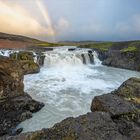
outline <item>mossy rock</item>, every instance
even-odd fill
[[[31,52],[22,51],[18,53],[17,52],[10,54],[10,58],[20,60],[34,60],[33,55],[33,53]]]
[[[134,52],[138,51],[138,48],[134,46],[128,46],[128,47],[121,50],[123,52]]]

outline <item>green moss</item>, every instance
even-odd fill
[[[133,46],[128,46],[128,47],[121,50],[123,52],[136,52],[138,50],[137,47]]]
[[[122,118],[123,118],[129,121],[136,121],[134,120],[138,119],[139,115],[139,111],[137,109],[137,111],[124,114],[122,114],[117,117]]]
[[[133,96],[133,92],[131,92],[130,88],[125,87],[121,89],[121,94],[122,92],[124,97],[125,96],[127,98],[132,98]]]

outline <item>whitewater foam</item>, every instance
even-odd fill
[[[57,122],[61,121],[67,117],[76,116],[83,114],[90,111],[90,105],[92,100],[95,96],[107,93],[117,88],[126,80],[130,77],[134,77],[135,76],[140,77],[140,73],[132,71],[113,68],[106,67],[101,65],[101,61],[99,60],[96,52],[93,52],[94,58],[95,63],[92,65],[89,63],[85,65],[80,57],[84,53],[88,53],[88,50],[80,50],[70,51],[70,52],[66,49],[57,49],[52,52],[45,52],[44,54],[46,55],[44,67],[41,68],[41,72],[37,74],[33,75],[26,75],[24,80],[26,92],[30,93],[33,98],[37,100],[41,101],[45,103],[45,107],[39,112],[33,115],[34,117],[20,124],[19,126],[24,128],[24,132],[36,130],[53,126]]]

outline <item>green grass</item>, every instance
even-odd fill
[[[121,50],[123,52],[135,52],[139,49],[137,47],[133,46],[128,46],[128,47]]]
[[[41,44],[37,44],[37,46],[46,47],[51,47],[58,46],[62,46],[59,44],[47,43],[39,43]]]
[[[106,51],[110,48],[112,47],[113,43],[111,42],[105,42],[101,43],[98,43],[86,45],[82,45],[78,47],[83,48],[85,48],[98,49],[102,51]]]

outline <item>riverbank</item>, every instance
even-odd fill
[[[45,104],[36,101],[31,98],[28,94],[24,92],[24,87],[23,80],[25,72],[23,70],[21,66],[21,63],[17,60],[13,60],[6,57],[0,56],[0,136],[8,134],[9,135],[14,135],[20,133],[22,130],[22,128],[18,129],[16,129],[16,126],[21,122],[32,117],[32,113],[39,111],[44,105]]]
[[[103,65],[114,67],[127,69],[132,70],[140,71],[140,62],[139,64],[140,58],[140,41],[127,41],[125,42],[110,42],[98,43],[86,45],[78,46],[81,48],[90,48],[94,50],[98,51],[99,55],[99,59],[101,60]]]
[[[136,140],[140,139],[140,129],[139,125],[140,115],[139,108],[140,110],[140,101],[139,103],[140,97],[140,79],[136,78],[130,78],[130,79],[123,83],[118,89],[111,93],[95,97],[92,102],[91,109],[92,112],[86,114],[78,117],[76,118],[68,118],[57,124],[53,127],[49,129],[43,129],[40,131],[33,132],[22,134],[18,136],[12,137],[2,137],[9,140],[15,140],[13,139],[22,140],[41,140],[43,139],[48,140],[52,139],[65,140],[71,139],[69,140],[79,140],[77,139],[83,140],[87,139],[90,140],[94,139],[103,140]]]

